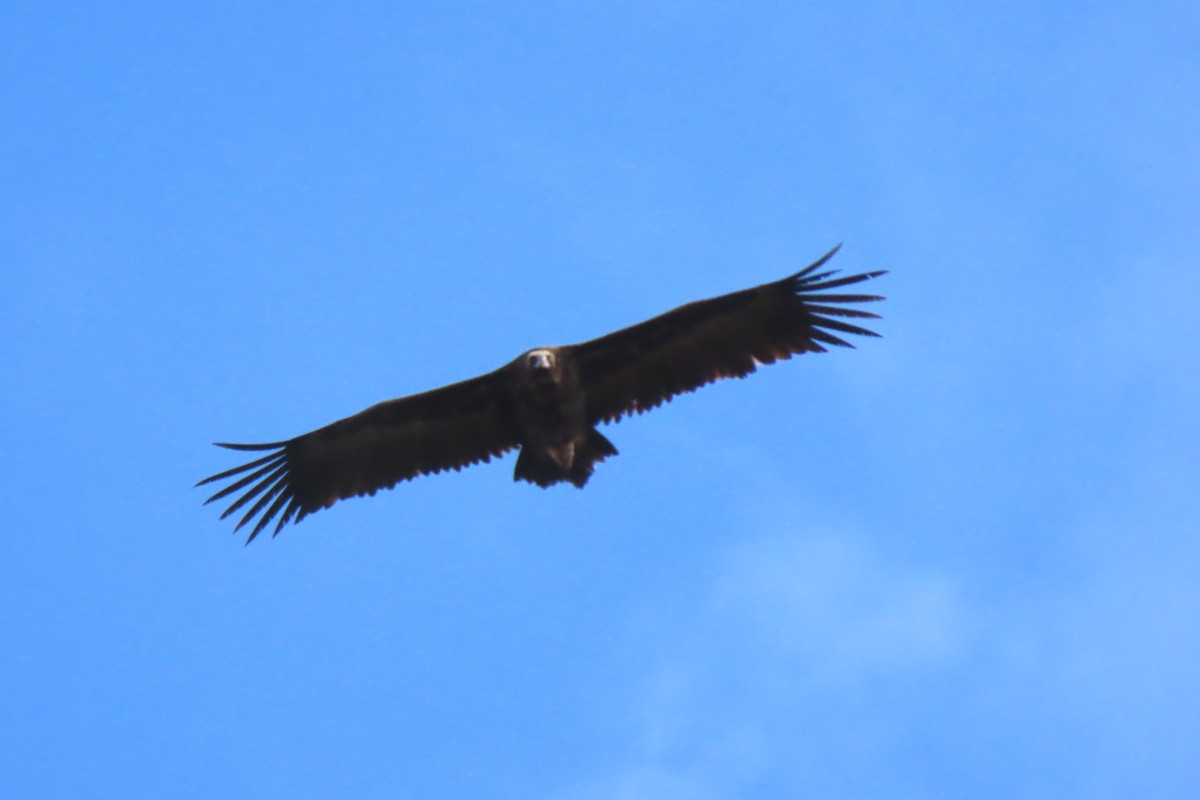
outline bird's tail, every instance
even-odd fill
[[[525,445],[520,452],[514,470],[514,480],[524,480],[545,488],[560,482],[569,482],[579,488],[583,488],[593,473],[595,465],[608,457],[617,455],[618,451],[610,441],[595,429],[590,429],[582,445],[576,447],[569,463],[564,463],[552,453]]]

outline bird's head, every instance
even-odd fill
[[[562,365],[557,353],[554,349],[546,348],[539,348],[527,352],[522,358],[522,366],[527,378],[532,385],[547,387],[556,385],[561,381],[562,373]]]
[[[548,349],[535,349],[526,354],[526,366],[529,371],[536,374],[540,373],[544,374],[553,373],[556,365],[556,358],[554,352]]]

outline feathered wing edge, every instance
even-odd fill
[[[761,366],[805,352],[824,352],[827,346],[854,347],[843,335],[879,336],[875,332],[846,320],[877,319],[879,315],[847,305],[884,300],[879,295],[826,293],[885,275],[883,270],[835,278],[837,270],[819,271],[840,250],[840,244],[805,269],[783,280],[685,305],[654,318],[598,338],[573,346],[587,398],[588,416],[593,423],[610,422],[655,408],[679,394],[689,392],[722,378],[745,377]]]
[[[272,535],[277,535],[288,522],[294,522],[341,499],[369,494],[423,474],[454,470],[492,459],[517,446],[519,438],[506,403],[502,370],[420,394],[380,403],[356,415],[290,440],[263,444],[215,443],[220,447],[243,452],[267,452],[262,457],[201,480],[196,487],[234,479],[204,502],[212,503],[242,492],[221,515],[223,520],[253,502],[235,527],[235,531],[259,517],[247,540],[247,545],[279,515]]]
[[[884,296],[861,294],[817,294],[828,290],[864,282],[887,274],[887,269],[836,278],[837,269],[814,274],[839,251],[842,245],[838,245],[812,265],[784,281],[793,285],[793,294],[811,316],[811,327],[808,334],[814,339],[828,345],[854,348],[853,344],[827,331],[878,338],[879,334],[866,328],[829,317],[867,319],[880,319],[878,314],[834,304],[849,304],[884,301]],[[813,347],[812,352],[824,352],[824,347]],[[809,296],[820,302],[808,302]]]
[[[225,519],[236,512],[252,499],[261,495],[233,529],[237,532],[252,519],[275,497],[274,502],[261,517],[247,538],[247,545],[266,527],[282,508],[283,512],[272,534],[276,536],[294,516],[297,523],[314,509],[306,508],[296,496],[288,476],[287,447],[290,441],[264,444],[213,443],[217,446],[238,451],[274,451],[263,457],[204,479],[194,485],[198,487],[241,475],[235,482],[216,492],[205,501],[206,505],[220,500],[246,487],[251,487],[222,513],[221,519]]]

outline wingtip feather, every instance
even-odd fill
[[[223,448],[238,451],[261,451],[281,448],[289,444],[289,441],[279,441],[281,442],[251,444],[219,442],[214,442],[213,445]]]

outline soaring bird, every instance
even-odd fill
[[[564,482],[583,488],[598,464],[618,451],[595,426],[655,408],[672,398],[723,378],[744,378],[762,365],[835,346],[853,347],[841,335],[878,336],[847,319],[878,319],[878,315],[849,306],[882,300],[881,296],[832,292],[883,275],[883,270],[835,278],[835,270],[820,271],[839,249],[839,245],[808,267],[782,280],[687,304],[652,319],[582,343],[531,349],[493,372],[426,392],[379,403],[355,415],[286,441],[261,444],[216,443],[223,449],[266,453],[261,457],[200,481],[196,486],[232,480],[205,502],[210,503],[240,493],[222,515],[222,520],[252,502],[234,530],[256,520],[247,540],[248,544],[278,516],[273,536],[286,525],[345,498],[367,495],[421,475],[461,469],[519,448],[513,478],[545,487]]]

